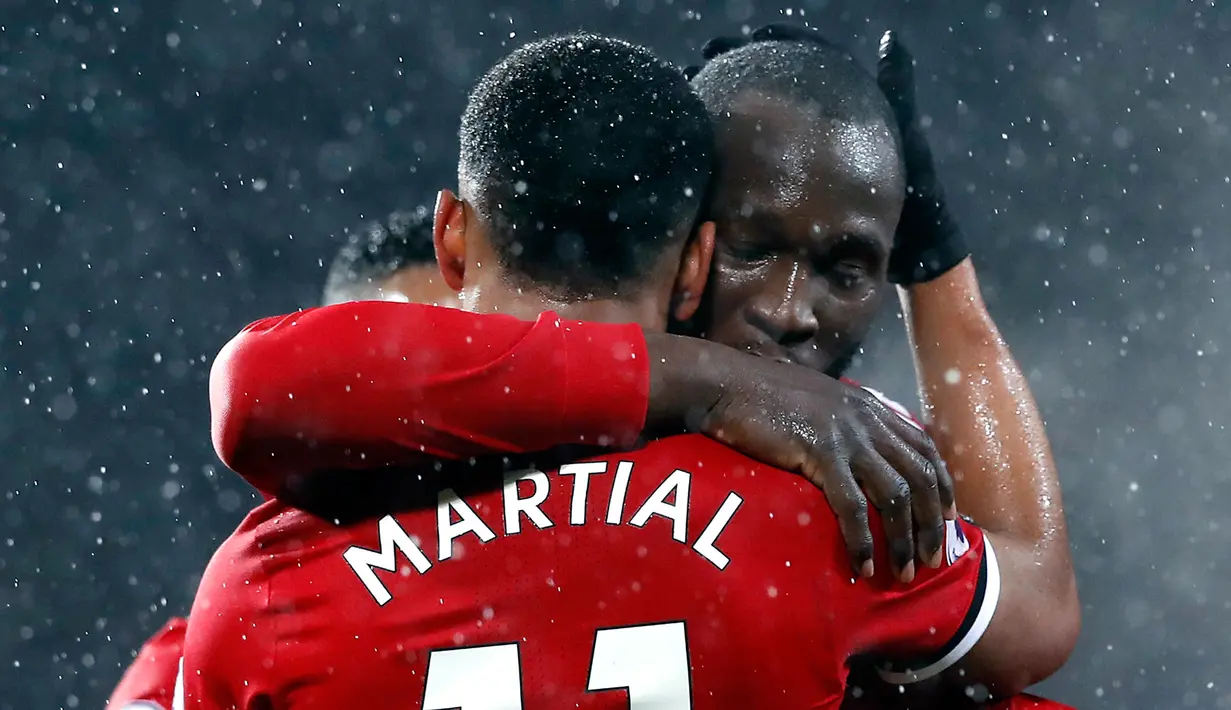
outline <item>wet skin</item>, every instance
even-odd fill
[[[835,123],[795,104],[754,96],[741,97],[718,128],[719,162],[709,213],[717,225],[717,241],[702,328],[709,339],[777,360],[789,361],[836,376],[846,369],[868,332],[886,296],[893,292],[885,277],[888,259],[905,194],[904,174],[890,129],[883,124]]]

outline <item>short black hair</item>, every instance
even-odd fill
[[[435,262],[433,239],[433,215],[426,207],[420,206],[410,210],[395,211],[383,220],[370,222],[351,232],[331,263],[323,295],[323,302],[328,305],[370,296],[383,281],[404,268],[426,266]]]
[[[650,271],[665,249],[692,232],[712,169],[713,133],[704,104],[680,72],[643,48],[621,40],[585,33],[543,39],[518,48],[481,78],[471,95],[460,128],[459,182],[462,194],[484,221],[492,244],[510,274],[563,297],[619,297],[622,285],[634,285]]]
[[[742,43],[735,40],[714,40],[711,44],[720,47],[697,72],[692,81],[717,123],[724,121],[737,101],[749,92],[789,100],[818,113],[821,117],[838,122],[883,124],[900,148],[900,138],[892,108],[873,75],[858,63],[850,52],[816,34],[807,37],[755,39]]]

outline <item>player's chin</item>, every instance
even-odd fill
[[[801,352],[795,361],[833,378],[840,378],[848,372],[862,351],[862,343],[860,339],[842,336],[838,336],[821,343],[814,342],[797,346],[796,350]]]

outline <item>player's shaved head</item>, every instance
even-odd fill
[[[896,124],[890,105],[871,75],[844,49],[821,38],[807,40],[774,40],[753,42],[720,54],[708,62],[692,81],[718,125],[730,120],[737,105],[751,97],[788,102],[797,110],[806,112],[818,118],[818,128],[828,124],[863,125],[883,129],[898,144]]]
[[[711,169],[713,135],[703,102],[678,72],[645,49],[617,39],[590,34],[572,34],[533,42],[513,52],[481,78],[471,95],[462,119],[459,170],[460,195],[477,213],[504,267],[536,288],[554,287],[556,294],[601,299],[634,292],[669,247],[681,245],[694,225]]]

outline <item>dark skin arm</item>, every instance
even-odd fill
[[[939,565],[944,519],[955,515],[948,473],[930,438],[892,412],[869,393],[798,366],[765,360],[715,343],[660,333],[645,333],[651,360],[651,387],[647,426],[649,431],[678,430],[682,423],[687,430],[706,434],[750,456],[780,468],[802,474],[824,491],[839,520],[854,567],[865,576],[873,574],[872,539],[866,509],[869,501],[882,512],[897,574],[905,582],[913,578],[916,548],[921,561],[933,567]]]
[[[912,518],[919,524],[918,544],[927,562],[937,561],[944,516],[952,501],[951,484],[930,441],[864,392],[802,368],[761,359],[717,344],[612,324],[574,322],[562,329],[551,317],[534,322],[414,304],[361,302],[309,310],[253,323],[233,339],[215,361],[210,380],[213,439],[221,460],[266,493],[302,507],[339,501],[355,483],[400,470],[415,475],[439,461],[462,461],[490,455],[515,455],[573,445],[631,445],[648,424],[650,433],[702,432],[769,464],[798,472],[823,489],[838,513],[855,569],[871,575],[871,536],[862,484],[872,503],[883,510],[894,561],[903,579],[913,576],[915,540]],[[546,383],[562,382],[575,396],[561,400]],[[477,399],[494,403],[476,412]]]

